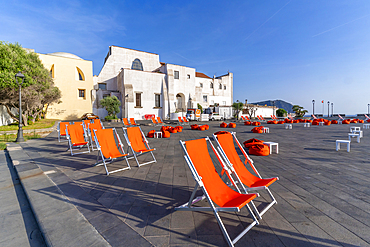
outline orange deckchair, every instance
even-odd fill
[[[187,118],[185,117],[183,117],[183,120],[184,124],[188,124],[189,125],[190,124]]]
[[[58,141],[61,142],[61,137],[67,137],[66,134],[66,126],[70,124],[69,122],[60,122],[57,129],[58,135]],[[68,141],[67,139],[64,141]]]
[[[248,120],[243,116],[241,116],[241,118],[244,122]]]
[[[94,143],[96,147],[96,144],[95,139],[94,130],[104,129],[104,127],[100,121],[93,122],[95,123],[92,123],[88,124],[87,131],[88,131],[88,135],[90,139],[90,144],[93,151],[94,151]]]
[[[121,128],[123,129],[125,138],[128,144],[139,167],[145,165],[156,162],[156,160],[152,151],[156,150],[155,149],[151,149],[147,140],[140,127],[131,127],[129,128]],[[140,164],[137,158],[137,156],[144,154],[149,152],[152,156],[153,160],[142,164]]]
[[[132,169],[131,168],[127,159],[128,154],[124,154],[123,145],[117,133],[115,128],[110,129],[93,129],[95,142],[98,150],[99,151],[96,164],[94,164],[98,166],[100,165],[104,165],[107,175],[128,169]],[[113,171],[109,171],[107,165],[108,164],[120,158],[124,158],[126,161],[128,167],[117,169]],[[99,153],[102,159],[102,163],[99,163]],[[118,148],[115,139],[116,137],[118,144]]]
[[[158,123],[154,117],[151,118],[151,119],[154,126],[157,126],[158,124]]]
[[[71,153],[72,156],[77,154],[88,153],[90,152],[89,143],[89,142],[85,140],[86,135],[82,123],[74,123],[76,124],[67,125],[66,132],[67,137],[69,144],[69,149]],[[88,151],[76,153],[72,153],[77,149],[73,149],[73,147],[77,147],[80,149],[84,147],[85,146],[86,146],[88,150]]]
[[[130,124],[127,119],[128,118],[122,118],[123,125],[126,126],[130,126]]]
[[[82,120],[84,128],[85,128],[86,131],[88,127],[88,125],[92,122],[89,120]]]
[[[130,121],[131,125],[135,126],[138,125],[138,123],[137,125],[134,119],[135,118],[130,118]]]
[[[230,247],[232,246],[250,230],[254,225],[259,224],[257,219],[248,204],[259,195],[257,194],[242,194],[231,189],[220,177],[216,170],[209,153],[207,143],[209,143],[219,161],[221,160],[218,153],[210,141],[208,137],[200,139],[188,141],[179,141],[185,154],[184,157],[192,173],[193,178],[197,182],[188,202],[180,206],[175,208],[175,210],[197,211],[211,211],[213,212],[225,238]],[[222,211],[231,212],[239,212],[244,207],[246,207],[252,217],[253,222],[242,231],[235,239],[231,239],[222,221],[218,212]],[[194,204],[203,199],[207,199],[209,207],[205,207],[191,206]],[[203,190],[203,195],[194,199],[196,193],[199,187]]]
[[[157,117],[157,121],[159,125],[164,125],[164,124],[160,117]]]
[[[269,178],[263,179],[258,172],[255,167],[250,161],[247,155],[236,138],[235,133],[225,132],[227,133],[219,134],[220,135],[214,134],[213,136],[218,146],[218,148],[223,157],[225,161],[223,164],[223,169],[227,171],[227,175],[236,187],[238,182],[246,194],[249,191],[265,189],[268,193],[272,201],[265,207],[260,211],[257,210],[257,216],[261,219],[263,214],[270,208],[277,203],[271,192],[268,187],[273,183],[278,180],[278,177]],[[234,144],[234,139],[243,154],[245,153],[245,163],[243,163],[238,154]],[[245,166],[248,162],[249,164],[256,174],[257,175],[252,174]],[[247,186],[248,188],[244,187]],[[252,208],[256,209],[255,207]]]
[[[184,122],[181,117],[178,117],[179,125],[183,125],[184,123]]]

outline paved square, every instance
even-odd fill
[[[270,128],[269,134],[257,134],[251,132],[252,127],[237,123],[236,129],[221,129],[218,122],[209,122],[210,129],[206,131],[190,130],[190,126],[185,125],[182,133],[171,134],[169,139],[155,138],[148,139],[158,162],[138,168],[133,159],[130,160],[131,169],[106,176],[103,166],[93,167],[97,156],[97,151],[71,157],[66,142],[58,143],[56,131],[44,139],[31,140],[21,144],[24,150],[43,171],[50,171],[47,176],[58,186],[65,196],[66,200],[74,205],[94,228],[113,246],[227,246],[213,214],[209,212],[194,212],[174,211],[174,207],[186,202],[189,198],[195,183],[185,162],[179,140],[187,140],[210,136],[215,132],[221,130],[229,130],[236,131],[240,142],[253,138],[279,143],[279,154],[274,153],[265,157],[251,156],[263,178],[277,176],[281,179],[269,187],[278,201],[262,218],[260,225],[256,226],[234,246],[370,246],[370,173],[369,138],[370,130],[366,130],[360,143],[352,142],[349,154],[345,149],[336,151],[336,140],[348,138],[348,125],[314,126],[306,128],[301,124],[295,124],[291,130],[287,131],[284,125],[263,125]],[[230,213],[220,213],[231,237],[235,237],[251,219],[245,209],[240,214]],[[55,196],[54,188],[42,188],[36,192],[63,200]],[[256,200],[258,205],[263,204],[268,195],[261,191],[261,197]],[[154,129],[158,131],[161,127],[141,126],[144,132]],[[141,162],[149,161],[152,157],[148,154],[140,156]],[[112,169],[118,168],[126,163],[122,161],[111,164]],[[122,130],[118,128],[119,134],[126,148]],[[118,123],[106,127],[121,127]]]

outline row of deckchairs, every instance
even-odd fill
[[[155,117],[151,118],[152,122],[154,126],[164,125],[164,123],[161,119],[160,117],[154,118]]]
[[[83,122],[76,122],[72,123],[66,122],[60,122],[58,129],[58,141],[63,136],[64,132],[69,145],[68,151],[69,149],[72,156],[78,154],[89,153],[91,148],[93,151],[98,150],[97,160],[95,166],[104,165],[107,175],[130,168],[128,159],[134,158],[139,167],[145,165],[156,162],[156,160],[153,153],[154,149],[151,149],[147,140],[140,127],[136,126],[135,127],[123,128],[124,136],[128,145],[128,150],[130,149],[132,153],[129,157],[129,153],[125,153],[122,142],[115,128],[109,129],[105,129],[99,120],[92,123],[88,123],[87,128]],[[121,158],[125,159],[128,167],[111,171],[108,170],[108,164]],[[153,159],[154,160],[144,163],[139,163],[137,156],[144,154],[145,153],[150,153]],[[88,150],[81,152],[76,152],[81,149],[85,148]]]
[[[189,125],[190,124],[188,119],[185,117],[178,117],[178,121],[180,125]]]
[[[137,126],[138,124],[136,123],[134,118],[129,118],[129,120],[126,118],[122,118],[122,122],[124,126]]]
[[[240,239],[255,225],[259,224],[258,220],[262,219],[262,215],[270,208],[277,203],[268,187],[279,179],[278,177],[268,178],[262,178],[253,164],[253,162],[246,153],[237,139],[235,133],[231,132],[224,132],[221,134],[216,133],[212,136],[217,145],[217,150],[208,137],[195,140],[185,141],[179,141],[184,152],[184,157],[196,182],[196,185],[188,202],[174,209],[176,210],[195,211],[211,211],[213,212],[225,238],[229,246],[233,246]],[[252,222],[235,238],[231,239],[218,212],[239,212],[244,206],[252,217]],[[267,191],[272,201],[260,211],[252,201],[260,195],[254,191]],[[211,149],[222,167],[221,174],[226,173],[234,188],[233,189],[225,183],[217,172],[214,164],[210,155],[209,151]],[[208,202],[209,207],[201,207],[192,205],[204,199]],[[203,195],[196,198],[194,197],[199,187],[203,190]],[[244,155],[244,163],[238,154],[237,149]],[[255,174],[250,171],[244,166],[248,164]]]

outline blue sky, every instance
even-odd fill
[[[323,113],[321,100],[325,100],[324,111],[327,115],[327,101],[334,102],[334,113],[366,113],[370,102],[370,0],[285,0],[203,1],[77,1],[28,1],[24,0],[6,1],[0,0],[0,40],[20,43],[23,47],[35,49],[38,53],[68,52],[93,61],[94,75],[99,73],[110,45],[114,45],[160,54],[160,61],[192,67],[210,76],[227,74],[228,70],[234,74],[234,100],[254,102],[272,99],[280,99],[300,105],[312,113],[312,99],[316,101],[315,113]]]

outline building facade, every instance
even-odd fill
[[[92,61],[85,60],[73,54],[62,52],[55,52],[57,53],[45,54],[38,54],[45,68],[50,71],[50,75],[53,79],[56,86],[60,89],[62,96],[59,104],[54,103],[48,107],[46,118],[52,119],[71,120],[80,118],[85,113],[92,113],[92,105],[91,92],[93,88],[93,80]]]
[[[94,88],[92,92],[93,112],[103,119],[107,114],[106,110],[99,105],[99,101],[105,97],[115,95],[122,102],[121,111],[118,117],[125,117],[134,118],[138,120],[144,119],[146,115],[153,115],[163,118],[170,118],[172,113],[185,112],[189,108],[197,108],[197,104],[201,105],[205,108],[215,105],[232,105],[233,99],[233,73],[228,73],[225,75],[212,78],[202,73],[196,72],[195,68],[160,62],[159,55],[152,53],[135,50],[114,46],[110,46],[103,67],[98,76],[94,77]]]

